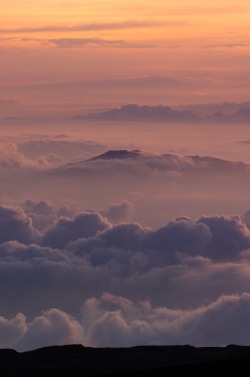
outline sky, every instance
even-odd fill
[[[195,346],[223,346],[230,344],[248,345],[250,341],[250,207],[249,196],[250,174],[250,69],[249,2],[244,0],[199,1],[195,0],[157,1],[107,0],[39,0],[0,0],[1,14],[0,37],[0,347],[25,351],[45,346],[77,343],[94,347],[126,347],[151,344],[189,344]]]
[[[190,80],[194,77],[199,80],[232,80],[236,83],[249,80],[249,21],[250,6],[246,0],[212,1],[159,1],[154,2],[142,0],[136,2],[128,0],[102,1],[12,1],[7,2],[1,1],[1,20],[0,37],[1,71],[0,77],[2,85],[15,85],[21,83],[52,82],[78,80],[146,76],[160,76],[183,77]]]

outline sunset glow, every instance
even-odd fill
[[[21,352],[45,346],[79,343],[91,347],[128,347],[140,345],[165,345],[188,344],[201,347],[233,344],[250,345],[250,198],[249,194],[250,180],[250,2],[245,0],[174,0],[8,0],[0,0],[1,14],[0,37],[0,332],[0,348],[13,348]]]
[[[45,81],[72,80],[79,78],[106,78],[122,76],[152,75],[183,75],[197,70],[211,73],[226,72],[248,75],[249,59],[249,23],[250,5],[244,0],[236,1],[211,1],[207,2],[193,1],[158,1],[154,2],[143,0],[136,3],[130,0],[100,1],[11,1],[7,3],[1,0],[2,18],[0,33],[1,68],[1,80],[11,83]]]

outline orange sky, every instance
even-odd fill
[[[225,73],[237,80],[248,77],[250,64],[250,23],[250,4],[248,0],[212,0],[208,1],[194,0],[177,0],[173,1],[163,0],[142,0],[138,1],[130,0],[11,0],[0,0],[1,12],[0,41],[0,84],[5,85],[13,85],[21,83],[69,81],[74,80],[161,75],[175,77],[181,74],[203,72],[203,76],[216,74],[216,80],[226,80]]]

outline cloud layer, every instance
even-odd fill
[[[133,208],[131,203],[125,201],[111,205],[105,210],[78,210],[68,207],[60,208],[46,201],[36,201],[28,199],[20,206],[0,206],[0,298],[1,312],[0,323],[1,347],[13,347],[21,351],[53,344],[78,343],[94,346],[131,346],[141,344],[190,344],[198,346],[218,346],[230,343],[248,344],[250,340],[247,322],[250,311],[250,251],[249,210],[241,216],[202,216],[195,220],[185,217],[176,218],[155,230],[138,223],[124,222]]]

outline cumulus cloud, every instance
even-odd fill
[[[0,317],[0,347],[3,348],[9,347],[7,348],[15,347],[18,340],[26,331],[27,329],[26,319],[24,315],[20,313],[18,313],[13,319],[9,319],[9,320],[3,317]]]
[[[111,226],[99,233],[97,233],[95,237],[91,237],[88,241],[79,239],[76,243],[72,243],[71,247],[75,250],[90,250],[93,246],[93,250],[98,245],[105,247],[115,246],[124,249],[143,250],[144,254],[151,253],[152,250],[168,257],[176,257],[177,253],[182,253],[187,255],[202,256],[216,260],[233,260],[239,258],[240,253],[250,247],[250,232],[239,216],[215,216],[203,216],[195,221],[184,217],[171,221],[164,226],[154,230],[143,227],[139,224],[133,223],[123,223]]]
[[[189,343],[195,345],[220,345],[236,342],[244,344],[250,341],[244,328],[235,331],[237,318],[242,323],[250,308],[250,257],[250,232],[246,224],[247,210],[243,216],[221,216],[217,215],[203,216],[195,220],[185,217],[179,217],[154,230],[134,222],[111,222],[101,213],[94,211],[77,212],[70,217],[60,217],[58,213],[71,210],[67,207],[61,209],[46,201],[29,200],[24,203],[25,212],[18,207],[0,206],[0,331],[3,346],[10,346],[23,350],[48,345],[80,342],[86,345],[107,346],[126,346],[140,344],[166,344]],[[38,233],[32,225],[31,214],[55,219],[51,225]],[[111,206],[106,211],[115,218],[129,208],[130,204],[122,202]],[[84,301],[81,315],[78,311]]]
[[[11,143],[6,143],[0,142],[0,167],[3,168],[16,168],[25,167],[29,168],[34,167],[36,166],[35,162],[30,160],[26,158],[19,152],[18,153],[17,147],[15,144]]]
[[[12,321],[0,316],[0,331],[3,336],[0,343],[5,348],[8,344],[21,351],[25,351],[45,346],[81,343],[84,345],[102,347],[127,347],[139,345],[161,345],[190,344],[196,346],[224,346],[230,344],[249,345],[249,335],[250,293],[245,293],[238,295],[222,295],[216,300],[206,305],[187,310],[171,309],[165,306],[153,306],[148,300],[142,301],[133,301],[121,296],[116,296],[105,292],[100,298],[93,297],[86,300],[82,306],[82,318],[77,320],[67,313],[55,308],[47,310],[29,322],[24,315],[18,314]]]
[[[44,200],[40,201],[35,201],[31,199],[27,199],[24,203],[23,206],[25,213],[31,218],[33,226],[40,231],[44,230],[47,227],[53,223],[56,219],[57,218],[55,210],[51,204],[47,201]]]
[[[27,212],[31,213],[35,213],[38,215],[43,215],[48,216],[54,214],[54,210],[52,206],[50,205],[48,201],[42,200],[37,202],[30,199],[27,199],[24,204],[24,207]]]
[[[229,344],[234,344],[249,345],[249,327],[247,319],[250,313],[250,295],[246,293],[241,295],[223,296],[206,306],[184,311],[171,309],[164,307],[152,307],[149,301],[142,301],[134,303],[130,300],[108,294],[104,294],[100,299],[90,299],[86,301],[83,307],[83,318],[86,311],[87,314],[87,320],[91,319],[88,333],[89,339],[95,346],[111,346],[115,347],[124,346],[134,346],[140,344],[191,344],[195,346],[223,346]]]
[[[11,142],[0,142],[0,165],[1,173],[5,173],[9,175],[23,172],[28,172],[26,173],[37,171],[35,170],[41,171],[41,169],[44,169],[62,164],[65,160],[53,153],[46,153],[40,156],[36,155],[35,157],[25,151],[25,142],[23,147],[17,143]]]
[[[44,347],[45,346],[60,345],[80,343],[84,342],[83,329],[79,323],[71,316],[63,312],[58,309],[50,309],[43,313],[41,316],[37,317],[30,323],[28,325],[25,332],[16,344],[16,348],[22,350],[27,350]]]
[[[208,226],[211,232],[212,238],[208,248],[210,257],[215,259],[234,258],[242,251],[250,247],[250,233],[247,227],[243,222],[240,216],[220,216],[202,216],[198,221],[199,224],[204,224]]]
[[[110,205],[106,210],[100,211],[100,212],[103,216],[107,218],[113,223],[120,223],[118,222],[129,220],[130,217],[133,211],[133,204],[127,200],[122,200],[122,202],[120,203],[115,203]]]
[[[96,212],[96,213],[83,212],[76,215],[73,219],[65,218],[61,218],[45,232],[42,241],[43,244],[48,246],[57,248],[63,247],[69,243],[80,238],[86,238],[93,237],[97,233],[107,228],[110,224],[107,219],[106,219]]]
[[[160,228],[153,232],[147,237],[146,242],[147,247],[154,249],[172,253],[177,251],[197,255],[197,253],[201,255],[205,252],[206,248],[210,241],[212,236],[210,228],[203,224],[195,222],[190,219],[180,218],[170,222],[164,227]]]
[[[5,243],[3,242],[14,240],[27,244],[37,241],[39,233],[33,228],[31,219],[19,208],[17,207],[0,206],[0,243]]]

